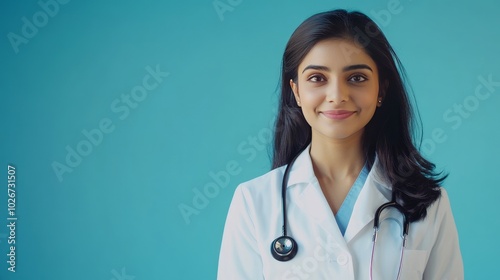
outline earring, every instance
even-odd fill
[[[379,98],[378,100],[378,104],[376,104],[380,107],[382,104],[382,98]]]

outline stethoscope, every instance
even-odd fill
[[[295,240],[287,234],[286,192],[288,179],[291,167],[301,153],[299,152],[286,167],[282,183],[282,201],[283,223],[282,231],[283,235],[275,239],[271,244],[271,253],[274,258],[279,261],[288,261],[294,258],[298,251],[298,246]],[[376,210],[373,225],[373,232],[370,265],[370,279],[372,279],[373,263],[375,249],[375,245],[377,241],[377,236],[379,229],[379,222],[382,211],[389,208],[393,208],[399,211],[403,215],[402,237],[403,241],[402,242],[397,279],[400,279],[400,275],[402,270],[402,264],[409,228],[409,221],[407,213],[401,205],[396,202],[394,196],[391,201],[383,204]]]

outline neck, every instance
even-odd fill
[[[357,177],[365,162],[365,158],[362,147],[361,138],[362,132],[345,139],[333,139],[318,135],[313,133],[312,137],[310,153],[316,177],[323,179],[334,181]]]

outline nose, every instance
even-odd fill
[[[344,85],[337,79],[331,81],[326,90],[326,101],[330,103],[338,104],[346,102],[350,99],[349,98],[348,88]]]

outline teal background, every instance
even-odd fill
[[[59,11],[15,52],[8,38],[10,32],[21,35],[24,17],[31,21],[41,7],[36,1],[4,1],[0,3],[1,97],[0,199],[0,279],[137,279],[215,279],[219,248],[226,214],[235,186],[269,170],[269,130],[277,105],[279,71],[282,52],[291,33],[303,20],[314,13],[335,8],[357,9],[369,15],[387,9],[392,0],[368,1],[306,1],[220,0],[231,8],[219,16],[211,0],[203,1],[72,1],[59,5]],[[444,185],[449,192],[459,234],[467,279],[489,279],[496,273],[500,219],[496,218],[499,194],[498,163],[500,135],[498,121],[500,86],[456,126],[442,117],[446,111],[470,99],[479,83],[478,75],[500,82],[500,36],[499,3],[492,1],[458,1],[400,0],[400,12],[379,23],[407,69],[423,123],[423,139],[432,139],[433,129],[442,129],[446,140],[427,147],[426,154],[440,169],[451,173]],[[100,120],[108,118],[115,129],[104,135],[100,143],[59,181],[52,167],[54,161],[64,164],[68,145],[74,149],[85,137],[81,132],[98,128]],[[147,65],[170,74],[122,120],[111,108],[112,102],[142,83]],[[7,164],[15,164],[17,179],[16,273],[7,272]],[[215,181],[209,174],[226,170],[228,163],[237,165],[225,188],[217,188],[198,210],[186,222],[178,208],[183,204],[193,207],[196,192]]]

